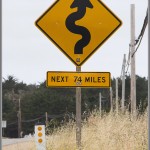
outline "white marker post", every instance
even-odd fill
[[[37,124],[36,126],[35,124],[35,141],[37,150],[46,150],[46,144],[45,129],[45,125],[41,124]]]

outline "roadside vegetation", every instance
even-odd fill
[[[122,113],[117,114],[114,112],[109,114],[105,113],[104,113],[102,117],[98,112],[93,112],[88,119],[88,120],[82,122],[82,150],[137,150],[148,150],[148,116],[147,112],[140,115],[135,119],[127,112],[124,114],[120,114]],[[77,150],[76,147],[76,126],[74,121],[70,120],[67,124],[53,130],[53,134],[49,129],[49,131],[46,137],[47,145],[47,150]],[[26,150],[26,149],[28,145],[28,150],[36,150],[35,144],[34,140],[27,143],[20,143],[8,146],[3,147],[3,150]]]
[[[121,114],[117,115],[116,113],[104,114],[101,118],[99,114],[95,112],[96,113],[92,113],[88,120],[88,121],[83,122],[82,131],[82,150],[136,150],[148,150],[148,121],[147,123],[148,118],[147,113],[142,114],[144,115],[139,115],[137,119],[133,119],[127,111],[125,114]],[[76,150],[76,127],[74,122],[70,122],[65,126],[63,126],[55,131],[52,135],[48,136],[47,143],[47,149],[50,150]]]
[[[21,126],[21,131],[23,131],[23,135],[34,134],[34,125],[38,122],[46,123],[46,119],[48,125],[46,129],[47,137],[47,150],[76,150],[76,127],[75,123],[76,105],[76,92],[75,88],[47,88],[45,82],[39,83],[39,85],[33,84],[28,85],[22,82],[20,82],[13,76],[8,76],[7,79],[3,79],[2,85],[2,89],[3,95],[2,95],[3,120],[7,120],[7,127],[3,131],[3,137],[16,138],[18,137],[18,118],[19,102],[20,100],[21,120],[20,122]],[[82,101],[81,105],[82,109],[82,149],[85,150],[129,150],[147,150],[148,144],[148,128],[147,113],[146,109],[148,105],[148,80],[144,77],[136,76],[137,92],[136,90],[137,96],[136,98],[137,102],[137,108],[138,114],[136,119],[133,119],[130,113],[130,76],[126,76],[125,99],[125,103],[126,113],[123,115],[120,111],[117,115],[115,112],[115,78],[111,78],[111,85],[113,92],[113,107],[114,111],[110,113],[110,90],[106,88],[82,88]],[[122,83],[120,77],[118,80],[118,87],[119,107],[121,103],[122,91]],[[99,111],[99,92],[102,96],[102,116],[100,116]],[[34,140],[31,146],[34,150],[35,145]],[[19,148],[17,144],[18,150],[23,150]]]

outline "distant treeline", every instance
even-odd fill
[[[49,122],[49,128],[53,129],[53,128],[65,123],[70,119],[75,119],[76,103],[76,88],[47,88],[45,81],[37,85],[33,84],[27,85],[26,83],[20,82],[13,76],[8,76],[6,80],[5,78],[2,83],[2,94],[3,92],[2,98],[3,120],[7,120],[7,128],[4,129],[3,136],[12,137],[18,137],[18,120],[19,100],[20,98],[21,120],[21,124],[23,133],[25,134],[34,133],[34,127],[35,123],[40,122],[44,122],[45,124],[46,118],[46,111],[47,113],[47,118]],[[88,114],[94,110],[98,110],[99,106],[99,92],[102,96],[102,110],[109,113],[110,107],[110,88],[82,88],[82,118],[84,119],[88,117]],[[144,112],[147,107],[148,103],[148,80],[144,77],[136,76],[136,90],[137,108],[140,113]],[[125,85],[126,85],[125,90],[125,103],[126,109],[130,110],[130,76],[126,76]],[[113,92],[114,106],[115,104],[116,91],[115,87],[116,85],[115,78],[111,78],[111,83]],[[122,93],[122,82],[120,78],[118,80],[118,84],[119,104],[121,99]]]

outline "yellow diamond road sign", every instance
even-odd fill
[[[121,25],[121,21],[103,2],[99,0],[57,0],[36,22],[36,26],[59,48],[75,65],[80,66],[107,40]]]

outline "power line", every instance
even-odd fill
[[[144,35],[145,29],[148,23],[148,8],[147,11],[146,16],[144,20],[143,26],[139,35],[137,39],[137,40],[134,41],[136,42],[135,45],[136,45],[141,37],[142,36]]]
[[[48,118],[51,119],[64,117],[66,114],[65,112],[65,114],[53,115],[48,115]],[[26,121],[26,123],[29,122],[33,122],[40,119],[45,118],[45,115],[42,116],[34,119],[27,120],[23,120],[21,121],[25,123]],[[69,114],[68,113],[68,115],[69,115]]]
[[[56,115],[48,115],[48,118],[51,119],[60,118],[66,116],[66,115],[71,116],[72,114],[68,112],[68,113]],[[20,122],[24,123],[27,123],[36,121],[40,119],[45,118],[45,115],[43,115],[37,118],[27,120],[23,120]],[[11,122],[13,123],[10,123],[6,126],[14,125],[12,124],[17,124],[17,122]]]
[[[134,55],[136,53],[141,43],[142,40],[143,39],[143,36],[145,32],[145,30],[148,23],[148,9],[147,10],[146,16],[144,20],[143,26],[142,28],[141,31],[138,37],[137,40],[135,40],[135,45],[137,45],[138,44],[137,48],[136,48],[135,52],[132,54],[132,58]],[[139,43],[139,44],[138,43]]]
[[[145,32],[146,27],[148,23],[148,11],[147,9],[146,17],[145,17],[143,25],[140,33],[138,37],[135,41],[135,45],[137,45],[136,49],[132,55],[133,58],[134,55],[137,51],[140,45],[143,38],[143,36]],[[131,54],[130,50],[131,48],[131,44],[129,44],[129,49],[128,58],[126,66],[127,70],[126,68],[126,72],[127,74],[130,64],[130,60]],[[121,74],[122,76],[122,72],[121,70]]]
[[[44,116],[42,117],[37,118],[28,120],[22,120],[21,122],[25,123],[26,122],[33,122],[40,119],[44,118]]]
[[[12,124],[17,124],[17,120],[16,122],[14,122],[7,124],[7,126],[14,125]]]
[[[130,64],[130,56],[131,54],[130,49],[131,45],[129,43],[129,48],[128,59],[126,63],[126,68],[127,66],[126,72],[125,70],[126,74],[127,74]]]
[[[65,114],[62,114],[58,115],[48,115],[48,118],[52,119],[55,118],[60,118],[65,116]]]

